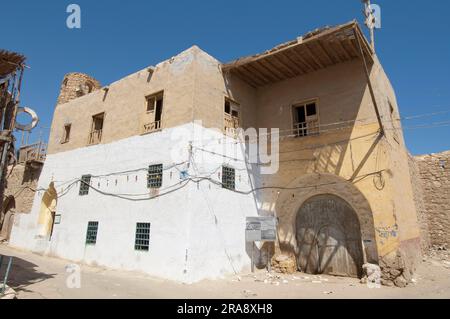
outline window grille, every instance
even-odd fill
[[[140,251],[148,251],[149,249],[150,235],[150,223],[137,223],[136,226],[135,246],[135,250]]]

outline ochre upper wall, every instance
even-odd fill
[[[103,144],[133,136],[143,134],[143,126],[148,120],[146,96],[163,91],[164,95],[162,118],[162,129],[174,127],[200,119],[205,127],[224,129],[224,104],[225,96],[240,104],[240,123],[245,128],[251,127],[278,128],[283,132],[289,132],[293,125],[292,104],[313,99],[317,102],[320,124],[328,128],[335,128],[332,123],[356,120],[355,124],[376,122],[374,108],[367,90],[367,85],[360,59],[344,63],[326,69],[259,88],[253,88],[236,76],[222,73],[221,63],[195,46],[170,59],[158,64],[152,74],[146,68],[109,85],[108,90],[101,89],[58,105],[55,110],[49,142],[49,154],[66,151],[87,146],[93,116],[105,112],[101,143]],[[379,96],[392,95],[391,102],[397,114],[397,107],[393,91],[377,60],[371,72],[376,91],[384,91]],[[71,124],[70,138],[68,142],[62,143],[65,124]],[[379,102],[382,114],[389,118],[388,103],[384,100]]]

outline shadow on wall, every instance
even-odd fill
[[[22,185],[28,183],[32,182],[36,182],[38,180],[42,170],[42,165],[41,165],[38,167],[32,167],[31,165],[27,165],[25,168],[22,181]]]
[[[26,288],[32,284],[44,281],[51,278],[55,277],[56,274],[47,274],[37,271],[38,266],[34,264],[17,257],[13,256],[14,257],[12,266],[9,275],[7,284],[11,287],[18,292],[21,291],[28,292],[32,292]],[[9,256],[3,256],[3,262],[0,268],[0,273],[2,276],[2,280],[6,269],[9,258]]]
[[[373,217],[371,208],[363,194],[351,183],[337,176],[329,174],[308,174],[298,178],[288,186],[294,188],[297,186],[308,185],[323,185],[312,188],[299,188],[295,190],[285,191],[281,192],[277,205],[277,209],[279,220],[278,238],[281,251],[286,253],[291,252],[298,256],[299,252],[299,242],[298,234],[302,238],[303,233],[302,228],[309,223],[316,224],[320,224],[321,218],[338,217],[337,222],[344,225],[348,223],[356,227],[351,232],[355,238],[351,238],[355,243],[361,239],[364,243],[363,251],[364,261],[372,263],[378,263],[378,254],[377,250]],[[335,216],[329,212],[336,211],[334,207],[335,200],[330,201],[326,198],[339,198],[349,205],[339,205],[344,208],[337,210],[342,212],[342,216]],[[303,223],[299,223],[298,214],[305,208],[311,210],[310,218]],[[325,196],[324,199],[317,203],[317,209],[314,205],[308,208],[308,203],[311,199],[320,198],[315,196]],[[323,216],[316,216],[313,212],[322,211],[324,212]],[[348,235],[350,231],[344,228],[343,234]],[[353,212],[356,214],[355,218],[350,218],[346,215],[353,215]],[[344,214],[347,210],[352,212],[351,214]],[[357,250],[355,245],[353,250]],[[333,207],[327,207],[332,204]],[[315,232],[312,236],[316,236]]]

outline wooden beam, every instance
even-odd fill
[[[315,63],[315,64],[319,66],[319,68],[323,68],[325,67],[321,61],[316,57],[314,55],[308,45],[305,45],[305,50]]]
[[[334,42],[337,42],[332,40],[333,41],[327,41],[322,43],[323,46],[326,51],[334,58],[337,63],[341,63],[346,61],[348,60],[343,53],[342,55],[341,52],[341,47],[337,48]]]
[[[316,43],[318,48],[322,51],[329,61],[330,63],[330,65],[336,64],[338,62],[335,62],[333,58],[331,56],[326,50],[322,44],[320,40],[318,40],[314,42]]]
[[[270,73],[274,75],[277,79],[278,81],[283,80],[285,79],[283,75],[275,68],[268,66],[264,64],[263,64],[261,60],[257,61],[258,65],[265,69]]]
[[[273,81],[272,78],[268,77],[260,68],[254,67],[252,63],[250,63],[243,66],[251,72],[258,74],[259,77],[267,84]]]
[[[314,41],[319,38],[332,35],[336,33],[342,32],[346,30],[350,30],[357,25],[357,21],[351,21],[351,22],[322,31],[315,35],[301,41],[291,41],[292,43],[282,47],[281,49],[277,49],[270,52],[243,58],[233,61],[224,65],[224,70],[231,68],[237,67],[243,64],[260,60],[278,53],[284,51],[289,50],[294,47],[302,47],[309,43]]]
[[[346,59],[351,60],[353,59],[346,49],[345,48],[341,41],[339,39],[335,42],[337,43],[341,50],[344,54],[346,58]]]
[[[269,83],[271,82],[259,72],[255,70],[250,68],[250,64],[246,64],[248,65],[243,65],[242,68],[249,74],[251,74],[259,80],[257,81],[263,85]]]
[[[254,80],[249,77],[239,69],[235,69],[232,74],[234,73],[244,81],[253,87],[256,88],[258,87],[258,85]]]
[[[301,56],[301,54],[297,51],[298,50],[293,48],[290,52],[292,52],[295,57],[308,68],[312,71],[316,71],[317,69],[313,66]]]
[[[355,46],[355,42],[354,44],[351,39],[346,39],[345,38],[344,43],[347,44],[348,48],[351,50],[353,57],[359,57],[359,52],[358,54],[357,50]]]
[[[302,66],[288,55],[288,52],[284,52],[280,53],[282,57],[283,57],[287,60],[292,64],[295,65],[296,69],[302,74],[304,74],[308,71],[305,71],[304,67]]]
[[[292,70],[289,65],[285,64],[285,62],[280,59],[279,56],[280,55],[275,55],[270,59],[267,61],[270,63],[274,63],[272,64],[278,63],[285,71],[285,72],[289,74],[288,78],[289,77],[294,77],[298,75],[293,71]],[[273,62],[269,61],[272,60]]]
[[[269,82],[275,82],[279,80],[272,72],[267,69],[263,67],[257,61],[252,63],[247,64],[247,65],[249,68],[257,70],[260,74],[264,75],[265,77],[269,79]]]

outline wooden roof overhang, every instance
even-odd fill
[[[23,62],[24,64],[25,58],[23,55],[16,53],[0,49],[0,79],[6,77],[10,74],[12,73],[19,68],[24,67]]]
[[[255,88],[263,86],[323,69],[341,63],[353,60],[361,57],[361,51],[363,52],[368,63],[373,63],[373,57],[374,53],[372,49],[356,21],[353,21],[345,24],[333,27],[328,27],[316,30],[294,40],[280,45],[263,53],[252,56],[241,58],[221,66],[224,73],[229,73],[237,76]]]

